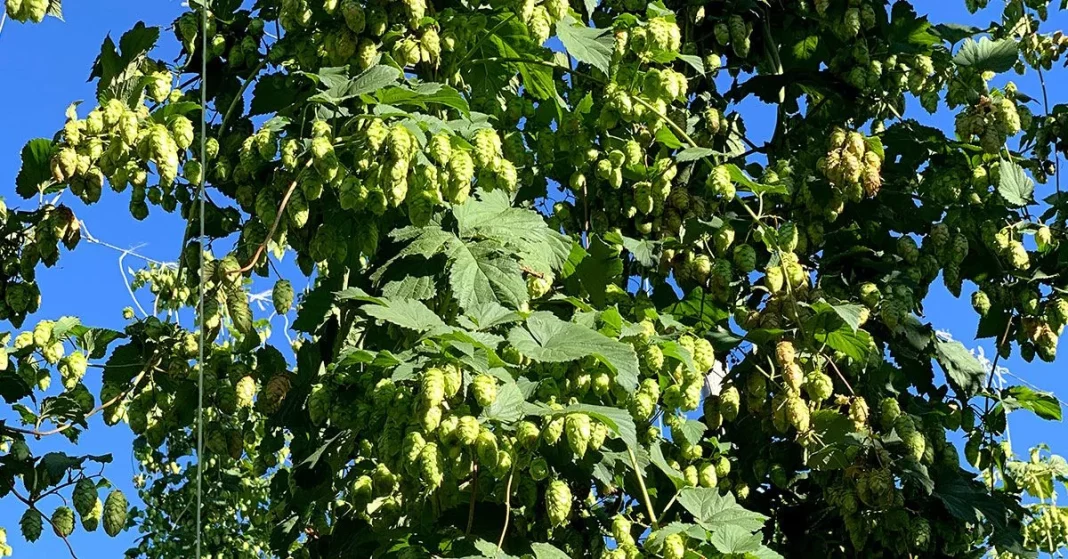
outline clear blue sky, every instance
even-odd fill
[[[92,103],[95,86],[85,81],[106,33],[116,38],[141,19],[150,25],[168,25],[182,10],[180,0],[95,0],[91,2],[65,1],[66,23],[51,19],[38,26],[26,26],[8,22],[0,36],[0,71],[5,87],[0,88],[0,106],[5,108],[0,134],[0,193],[11,207],[28,205],[14,193],[14,180],[19,168],[19,151],[28,138],[49,137],[64,124],[64,109],[75,99]],[[37,318],[55,318],[63,314],[80,316],[86,324],[121,329],[121,309],[131,303],[118,271],[118,253],[102,247],[83,243],[75,252],[63,254],[58,267],[37,272],[45,300]],[[128,194],[116,195],[106,190],[101,202],[86,209],[77,200],[67,199],[96,238],[124,247],[140,245],[139,252],[162,261],[176,258],[182,231],[181,219],[155,210],[147,222],[135,222],[127,212]],[[55,449],[87,454],[113,453],[115,461],[107,467],[106,475],[132,498],[136,495],[130,481],[136,469],[131,454],[131,434],[125,426],[107,429],[97,420],[76,449],[61,439],[33,444],[39,452]],[[927,305],[927,319],[970,346],[977,321],[966,294],[958,301],[938,286]],[[18,558],[66,557],[66,547],[47,530],[39,542],[29,547],[20,537],[17,524],[23,506],[9,498],[0,505],[0,526],[5,527]],[[1022,412],[1012,415],[1011,425],[1014,447],[1019,454],[1040,441],[1068,449],[1068,436],[1059,424],[1044,423]],[[138,534],[126,533],[112,540],[100,531],[87,535],[79,528],[70,539],[82,558],[119,557]],[[1027,364],[1014,357],[1003,364],[1014,373],[1045,389],[1068,396],[1068,378],[1053,365],[1039,363]],[[974,17],[965,12],[962,0],[940,2],[916,2],[922,10],[930,10],[932,22],[967,22],[983,27],[997,16],[998,4]],[[758,100],[741,107],[749,129],[758,143],[772,131],[773,115]],[[1050,104],[1068,102],[1064,70],[1051,72],[1049,87]],[[914,106],[909,115],[951,131],[953,114],[944,113],[933,119]],[[1015,78],[1021,90],[1040,99],[1036,77]],[[164,32],[165,58],[174,55],[173,35]],[[86,383],[95,391],[99,388],[99,370],[91,371]],[[1056,13],[1048,28],[1063,28],[1068,18]],[[989,340],[984,343],[987,355],[994,355]],[[127,264],[137,266],[135,259],[127,259]],[[1034,106],[1034,113],[1041,114],[1041,106]]]

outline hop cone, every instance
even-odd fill
[[[109,494],[103,506],[103,518],[104,530],[109,536],[114,537],[118,535],[124,528],[126,524],[128,504],[127,499],[121,491],[116,489]]]

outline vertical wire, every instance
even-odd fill
[[[198,282],[198,313],[199,317],[198,378],[197,436],[196,505],[196,559],[201,559],[202,531],[202,499],[203,457],[203,412],[204,390],[205,325],[204,316],[205,287],[201,273]],[[207,36],[208,26],[207,1],[201,4],[201,55],[202,59],[200,89],[201,120],[200,151],[201,174],[199,180],[198,197],[199,243],[199,269],[203,270],[205,263],[204,249],[206,237],[205,228],[205,181],[208,164],[206,156],[207,121],[206,115],[207,95],[207,72],[208,40]]]

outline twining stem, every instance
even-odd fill
[[[460,67],[482,44],[485,40],[496,33],[501,28],[517,16],[514,12],[507,17],[506,17],[500,22],[479,38],[464,55],[455,66]],[[478,61],[472,61],[473,64]]]
[[[478,465],[476,461],[472,466],[473,474],[472,479],[470,483],[471,493],[467,523],[465,535],[470,535],[473,528],[475,506],[477,497],[478,475]]]
[[[514,475],[514,466],[510,472],[506,483],[505,494],[505,514],[502,529],[497,544],[497,548],[495,554],[495,558],[500,554],[510,521],[510,511],[511,513],[510,500],[511,488]]]
[[[658,529],[659,523],[651,502],[637,458],[632,449],[628,447],[627,451],[636,475],[643,500],[645,506],[653,529]]]
[[[227,124],[228,124],[238,104],[243,102],[244,94],[251,83],[255,82],[255,76],[259,74],[265,67],[268,62],[265,56],[257,66],[243,83],[234,99],[233,99],[224,116],[219,129],[220,134],[225,133]],[[206,161],[202,162],[206,165]]]
[[[290,183],[282,199],[278,210],[266,237],[257,247],[250,261],[243,267],[232,273],[236,275],[250,271],[258,264],[258,260],[266,249],[267,245],[274,235],[281,220],[285,215],[285,210],[294,191],[299,183],[303,171],[312,165],[313,161],[311,157]]]

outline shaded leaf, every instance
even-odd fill
[[[36,196],[46,188],[53,181],[50,164],[53,155],[54,145],[49,139],[34,139],[27,142],[23,148],[21,154],[22,165],[16,179],[16,192],[24,198],[30,198]]]
[[[979,393],[982,389],[987,372],[975,356],[971,354],[965,346],[957,341],[947,341],[936,338],[936,359],[944,371],[950,384],[958,395],[964,398],[969,398]]]

